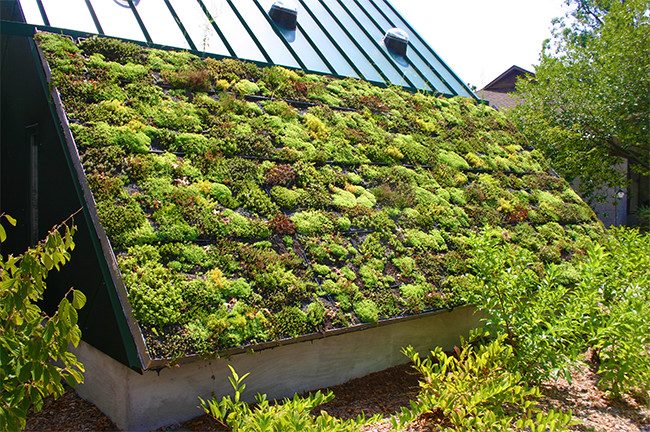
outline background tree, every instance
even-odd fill
[[[83,366],[69,350],[70,345],[77,347],[81,337],[81,332],[77,324],[77,312],[85,303],[85,295],[79,291],[71,289],[61,301],[55,314],[49,317],[35,303],[43,298],[46,277],[51,270],[61,268],[70,258],[70,253],[74,248],[73,235],[76,228],[64,224],[54,228],[45,239],[19,256],[0,256],[0,431],[16,431],[24,428],[29,409],[40,410],[47,395],[58,397],[64,393],[63,379],[71,386],[83,381]],[[6,229],[0,224],[0,243],[6,239]],[[15,226],[16,221],[7,215],[0,215],[0,218]]]
[[[570,180],[580,176],[582,192],[589,193],[602,186],[619,186],[625,184],[625,175],[614,168],[624,159],[628,160],[632,169],[643,174],[650,172],[650,41],[649,2],[645,0],[566,0],[571,10],[565,17],[555,20],[552,38],[545,43],[535,79],[518,82],[518,92],[524,103],[511,111],[511,116],[536,146],[550,158],[555,169]]]

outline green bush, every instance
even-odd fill
[[[513,348],[504,341],[507,336],[503,335],[486,345],[480,345],[476,348],[465,342],[461,348],[456,348],[456,355],[447,355],[439,346],[424,359],[411,347],[405,348],[404,353],[413,362],[413,366],[422,376],[420,383],[420,392],[416,400],[392,419],[393,426],[401,428],[419,417],[423,418],[427,426],[438,430],[461,431],[518,431],[522,430],[541,431],[563,431],[573,424],[571,412],[564,413],[553,410],[544,411],[537,405],[541,395],[537,387],[528,387],[520,372],[512,371],[508,367],[513,360]]]
[[[528,381],[537,382],[562,374],[570,378],[570,367],[589,347],[594,350],[597,360],[596,365],[601,385],[616,395],[622,392],[638,392],[645,397],[649,397],[650,355],[650,277],[650,236],[633,229],[612,229],[603,236],[599,243],[591,241],[586,247],[586,255],[574,257],[572,262],[558,265],[549,263],[544,268],[531,269],[532,252],[510,244],[505,244],[496,231],[488,231],[471,239],[472,257],[469,262],[474,274],[466,276],[461,292],[465,301],[472,303],[485,313],[484,324],[486,330],[492,335],[507,334],[506,342],[512,346],[516,361],[512,364]]]
[[[234,432],[262,431],[305,432],[359,432],[364,425],[378,420],[378,416],[368,419],[361,416],[353,420],[342,420],[331,416],[323,411],[316,415],[311,414],[318,406],[331,401],[335,397],[331,391],[324,394],[319,391],[304,397],[296,395],[290,399],[286,398],[279,402],[271,404],[265,394],[257,394],[255,398],[255,404],[251,406],[241,399],[246,386],[243,382],[249,374],[239,377],[233,368],[229,365],[232,375],[229,380],[234,392],[233,396],[225,396],[218,400],[214,398],[207,401],[199,398],[203,410],[223,426]]]

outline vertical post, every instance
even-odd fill
[[[35,245],[39,239],[39,229],[38,206],[39,191],[38,184],[39,178],[38,174],[39,140],[38,132],[39,124],[33,124],[26,127],[26,132],[29,149],[29,222],[30,244]]]

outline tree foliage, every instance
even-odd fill
[[[650,99],[647,94],[650,89],[650,35],[649,3],[645,0],[565,0],[572,10],[563,19],[556,19],[552,38],[545,43],[535,78],[518,82],[518,94],[526,102],[511,111],[511,115],[536,146],[546,153],[556,169],[569,179],[580,177],[582,190],[588,194],[603,186],[624,185],[625,175],[614,168],[625,158],[636,172],[648,173],[650,169]]]
[[[77,310],[84,306],[86,299],[82,292],[71,289],[61,301],[55,314],[49,317],[35,304],[42,299],[46,288],[45,279],[51,270],[58,269],[70,260],[70,253],[74,248],[73,234],[76,230],[74,226],[62,225],[53,229],[45,239],[19,256],[0,257],[0,394],[0,431],[13,431],[23,429],[28,409],[41,410],[45,396],[58,397],[64,393],[63,379],[71,386],[83,381],[83,366],[69,350],[70,345],[77,347],[81,337],[81,332],[77,324]],[[6,240],[6,232],[3,226],[0,230],[0,241]],[[14,226],[16,221],[7,215],[1,216]]]

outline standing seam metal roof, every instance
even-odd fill
[[[457,95],[476,98],[474,94],[443,61],[387,0],[297,0],[298,24],[294,31],[278,27],[267,14],[274,0],[19,0],[26,22],[46,30],[104,35],[161,47],[186,49],[201,54],[255,61],[259,64],[276,65],[342,77],[361,78],[379,85],[393,84],[415,91],[426,91],[452,96]],[[386,31],[393,27],[401,27],[409,36],[408,58],[398,57],[387,50],[381,40]]]

